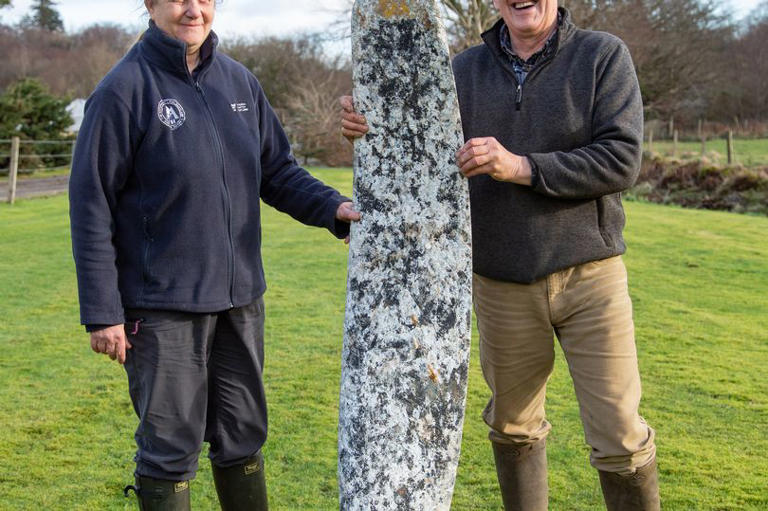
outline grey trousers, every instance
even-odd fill
[[[137,448],[135,460],[137,475],[159,479],[183,481],[194,478],[203,441],[210,442],[209,458],[216,466],[227,467],[240,463],[260,450],[267,437],[267,410],[262,379],[264,316],[264,300],[260,298],[250,305],[218,313],[207,314],[138,309],[126,309],[126,333],[133,348],[128,351],[125,366],[128,377],[130,397],[140,421],[135,433]]]

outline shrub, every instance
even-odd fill
[[[673,203],[686,207],[768,215],[768,167],[748,169],[739,166],[731,167],[717,167],[703,160],[682,163],[678,161],[666,160],[658,156],[645,158],[636,185],[627,194],[628,199],[640,199],[664,204]]]
[[[0,139],[8,139],[17,136],[23,140],[33,141],[71,139],[66,131],[72,124],[72,119],[66,108],[68,100],[50,94],[46,86],[36,79],[25,78],[10,85],[0,96]],[[47,145],[23,144],[21,148],[21,168],[29,168],[60,165],[66,163],[69,159],[63,159],[35,156],[43,154],[64,154],[72,150],[69,144]],[[4,168],[8,167],[8,158],[5,158],[0,164]]]

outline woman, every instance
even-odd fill
[[[341,239],[349,233],[348,222],[359,218],[350,202],[300,168],[290,154],[289,143],[256,78],[241,65],[216,51],[217,39],[211,28],[215,12],[214,0],[144,0],[150,16],[149,29],[100,84],[89,99],[74,158],[70,182],[71,224],[83,324],[90,333],[92,349],[126,365],[131,398],[138,417],[135,489],[142,509],[189,509],[189,481],[195,474],[202,442],[208,440],[215,484],[223,509],[267,509],[261,452],[267,429],[266,405],[261,377],[263,357],[263,296],[265,285],[261,262],[259,198],[306,224],[325,227]]]

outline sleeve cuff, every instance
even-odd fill
[[[86,332],[89,333],[95,332],[109,327],[113,325],[97,324],[86,324],[85,327]]]
[[[335,215],[339,205],[345,202],[352,202],[352,200],[345,196],[339,196],[336,201],[333,201],[332,221],[330,231],[339,239],[343,239],[350,234],[350,223],[336,219]]]
[[[531,188],[535,190],[538,188],[540,180],[540,175],[539,168],[537,164],[533,158],[529,155],[525,155],[529,162],[531,169]]]

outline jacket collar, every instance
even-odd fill
[[[503,19],[499,19],[490,29],[484,32],[481,36],[485,44],[498,59],[504,63],[508,63],[508,59],[505,57],[500,38],[500,28],[504,21]],[[562,7],[558,8],[559,13],[562,17],[562,22],[558,30],[556,42],[554,50],[552,54],[556,54],[563,45],[572,35],[576,28],[571,19],[570,11]]]
[[[142,36],[140,41],[141,49],[149,61],[171,72],[191,78],[187,65],[186,58],[187,44],[169,36],[159,29],[153,21],[149,19],[149,26]],[[217,36],[212,30],[200,49],[201,61],[194,74],[201,76],[209,68],[215,58],[218,41]]]

